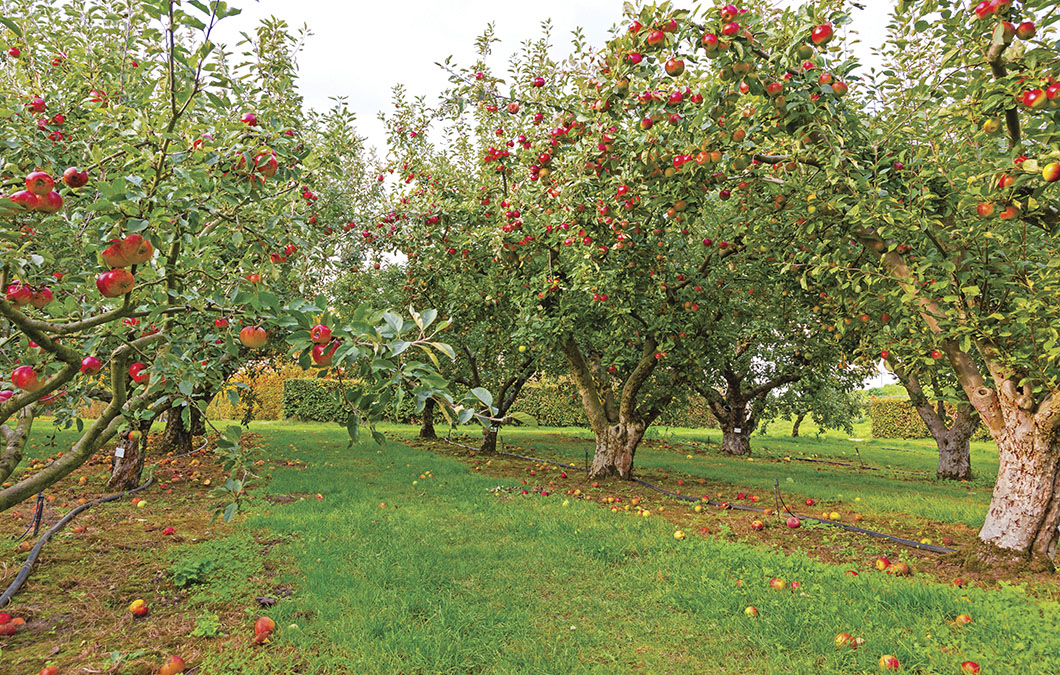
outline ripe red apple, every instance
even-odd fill
[[[1036,32],[1036,27],[1034,23],[1029,21],[1025,21],[1016,28],[1016,35],[1021,39],[1027,40],[1035,36]]]
[[[993,203],[989,202],[982,202],[977,205],[977,212],[979,216],[984,217],[990,217],[994,212],[995,208]]]
[[[727,4],[720,9],[721,20],[724,22],[729,22],[735,19],[738,15],[739,11],[735,5],[731,4]]]
[[[684,73],[685,69],[685,62],[680,59],[670,58],[672,59],[667,60],[664,67],[668,76],[675,77]]]
[[[27,365],[23,365],[15,368],[11,376],[11,382],[18,388],[28,392],[37,392],[43,385],[36,370],[32,367]]]
[[[161,534],[165,536],[170,536],[174,534],[175,534],[175,528],[171,526],[167,527],[162,530]]]
[[[1045,91],[1039,88],[1034,88],[1023,93],[1020,99],[1024,106],[1033,109],[1040,109],[1047,103],[1048,99]]]
[[[259,153],[254,159],[255,169],[267,178],[275,175],[278,169],[278,161],[275,153],[271,152],[269,153]]]
[[[832,85],[834,81],[834,78],[832,74],[827,72],[823,72],[818,79],[819,84],[824,85]]]
[[[815,501],[811,498],[807,498],[805,501],[805,505],[810,506],[811,506],[815,505]]]
[[[798,529],[801,525],[801,521],[797,517],[793,516],[789,516],[786,521],[787,527],[791,529]]]
[[[165,661],[159,671],[158,675],[179,675],[185,672],[186,666],[185,662],[180,656],[170,656]]]
[[[122,296],[131,292],[135,285],[135,278],[129,271],[123,268],[116,268],[98,275],[96,279],[96,284],[98,289],[103,296],[110,298]]]
[[[836,81],[832,86],[832,90],[834,94],[838,97],[842,97],[847,93],[849,88],[847,84],[841,81]]]
[[[16,281],[8,286],[5,296],[6,300],[19,307],[23,307],[27,305],[31,304],[34,294],[31,287],[20,282]]]
[[[759,615],[759,611],[753,606],[748,606],[744,611],[747,616],[756,617]]]
[[[771,589],[778,590],[782,590],[786,587],[786,583],[784,580],[777,578],[773,578],[768,582]]]
[[[966,625],[972,623],[973,621],[972,617],[968,614],[960,614],[954,620],[956,624],[962,625]],[[960,584],[954,584],[959,586]]]
[[[63,173],[63,181],[68,187],[75,188],[82,187],[88,183],[89,177],[87,171],[80,170],[76,167],[68,167]]]
[[[111,244],[101,252],[101,256],[105,264],[113,268],[120,268],[128,266],[130,263],[125,257],[122,249],[121,240],[114,239],[107,243]]]
[[[826,44],[831,40],[834,34],[834,29],[830,23],[827,23],[816,26],[811,33],[811,41],[818,46]]]
[[[41,171],[34,171],[27,175],[25,179],[26,190],[38,196],[45,196],[54,189],[54,180],[48,173]]]
[[[275,622],[269,617],[262,616],[257,619],[254,629],[255,635],[255,641],[262,641],[274,632],[275,628]],[[258,636],[263,636],[262,640],[257,640]]]
[[[543,87],[545,83],[545,78],[538,76],[532,79],[532,86],[537,87]]]
[[[1046,96],[1051,105],[1055,107],[1060,105],[1060,83],[1053,83],[1046,88]]]
[[[1042,173],[1044,182],[1051,183],[1060,180],[1060,163],[1054,162],[1045,166]]]
[[[251,349],[259,349],[265,345],[267,341],[267,332],[259,326],[246,326],[240,332],[240,339],[243,345]]]
[[[764,530],[765,526],[763,522],[759,520],[753,520],[750,527],[754,530],[759,531]]]
[[[12,58],[18,58],[21,54],[21,50],[17,46],[13,46],[7,51],[8,55]]]
[[[39,206],[41,201],[40,197],[27,190],[22,190],[14,193],[9,197],[10,201],[20,206],[26,210],[31,211],[36,210]]]
[[[242,116],[240,121],[250,126],[257,126],[258,122],[258,119],[254,113],[248,112]]]
[[[980,666],[976,662],[970,661],[966,661],[961,663],[961,672],[971,675],[977,675],[980,671]]]
[[[134,233],[127,236],[121,241],[121,252],[123,256],[130,265],[136,265],[144,263],[151,259],[154,253],[154,248],[150,241],[144,238],[142,235]]]
[[[58,666],[54,665],[50,665],[41,669],[38,675],[59,675],[59,671]]]
[[[736,22],[731,22],[724,25],[721,30],[722,35],[727,36],[733,36],[737,34],[740,29],[740,25]]]
[[[332,335],[331,329],[327,326],[322,324],[318,324],[311,329],[310,334],[312,341],[318,344],[326,344],[331,341]]]
[[[875,562],[875,566],[877,569],[882,571],[885,570],[891,566],[890,560],[885,556],[880,556]]]
[[[222,317],[215,320],[215,327],[222,329],[228,327],[229,323],[227,319]]]
[[[53,300],[54,298],[53,292],[46,286],[42,286],[40,289],[32,294],[31,304],[36,308],[41,309]]]
[[[784,87],[783,83],[779,82],[775,82],[768,84],[765,88],[766,94],[771,97],[774,97],[778,95],[782,92]]]
[[[1002,211],[999,215],[999,218],[1003,220],[1008,220],[1015,219],[1019,214],[1019,208],[1014,205],[1007,205]]]
[[[128,373],[133,382],[137,384],[141,384],[145,382],[149,379],[149,373],[146,364],[139,362],[135,362],[129,366]]]
[[[56,191],[53,190],[41,197],[36,209],[45,213],[53,213],[57,212],[62,208],[63,200],[60,194]]]
[[[647,39],[647,45],[652,48],[657,47],[665,43],[666,37],[664,32],[660,30],[654,30],[649,33]]]
[[[99,373],[102,368],[102,362],[96,357],[92,356],[84,357],[81,362],[80,373],[91,376]]]
[[[941,358],[942,354],[939,350],[933,350],[930,355],[932,359],[937,359]]]
[[[326,367],[331,365],[335,353],[340,343],[336,340],[328,344],[315,344],[311,352],[311,358],[315,364],[322,367]]]
[[[43,113],[47,107],[44,99],[38,96],[34,98],[30,101],[29,108],[32,112],[37,113]]]
[[[148,615],[149,609],[144,600],[140,599],[135,599],[129,606],[129,610],[135,617],[142,617]]]

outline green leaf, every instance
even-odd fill
[[[238,509],[238,503],[234,502],[228,505],[224,510],[223,519],[225,523],[229,523],[233,520],[236,513]]]
[[[484,403],[487,407],[491,407],[493,402],[492,394],[486,389],[481,387],[477,387],[470,390],[470,393]]]

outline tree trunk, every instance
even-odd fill
[[[938,447],[939,455],[937,474],[938,479],[953,480],[970,480],[972,476],[970,460],[970,450],[969,446],[970,434],[956,433],[956,430],[952,429],[935,438]]]
[[[426,400],[422,416],[421,427],[419,433],[419,438],[424,439],[436,439],[437,437],[434,426],[434,411],[436,403],[432,397]]]
[[[594,478],[609,476],[616,476],[627,480],[632,478],[634,456],[636,449],[644,434],[645,427],[639,424],[619,423],[607,427],[603,432],[595,434],[596,446],[589,477]]]
[[[979,539],[1004,549],[1028,553],[1035,557],[1056,558],[1060,522],[1060,441],[1057,437],[1056,413],[1052,410],[1036,414],[1011,403],[1004,408],[1004,424],[997,431],[991,430],[999,450],[1000,466],[990,506]]]
[[[751,429],[744,426],[737,427],[726,425],[723,429],[722,449],[725,454],[737,456],[750,456],[751,452],[750,443],[750,435]]]
[[[151,422],[147,420],[142,422],[138,425],[138,438],[125,437],[120,440],[115,452],[112,463],[112,472],[107,484],[107,488],[112,491],[125,491],[137,487],[140,483],[146,452],[148,438]]]
[[[796,417],[793,424],[791,435],[794,438],[798,438],[801,424],[806,416],[806,412],[799,412]]]
[[[491,426],[483,427],[482,435],[482,439],[480,443],[480,452],[486,455],[492,455],[496,453],[497,445],[498,430],[497,427]]]

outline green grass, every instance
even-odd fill
[[[786,426],[777,424],[765,435],[752,436],[752,460],[725,457],[715,449],[685,445],[691,443],[720,443],[721,431],[666,428],[649,429],[648,437],[670,441],[673,451],[640,447],[635,460],[642,476],[660,469],[667,471],[679,470],[709,479],[730,483],[742,490],[771,495],[776,480],[786,498],[793,497],[800,501],[808,497],[847,511],[881,514],[907,514],[943,523],[963,523],[975,529],[982,525],[997,474],[998,456],[993,443],[972,443],[973,481],[965,483],[936,480],[937,450],[932,440],[869,440],[867,424],[856,426],[854,437],[868,440],[852,442],[846,434],[832,431],[820,436],[810,435],[795,439],[788,436]],[[503,430],[501,441],[535,449],[542,457],[583,464],[586,450],[592,456],[592,435],[588,430],[572,428],[515,428]],[[828,459],[924,473],[919,475],[886,471],[866,471],[798,461],[783,461],[786,456]],[[412,437],[414,428],[392,426],[386,430],[396,437]]]
[[[872,673],[881,654],[896,654],[907,673],[951,674],[965,658],[979,662],[985,673],[1060,673],[1060,609],[1011,587],[992,592],[874,574],[847,579],[842,568],[722,540],[693,537],[676,542],[666,521],[625,516],[576,500],[563,507],[563,497],[516,496],[506,500],[488,492],[499,480],[470,472],[465,464],[394,443],[346,448],[343,431],[335,427],[273,423],[253,425],[265,437],[265,455],[307,462],[308,469],[274,469],[269,493],[322,493],[325,498],[268,506],[259,500],[248,525],[270,537],[290,537],[283,580],[295,587],[294,596],[269,611],[279,625],[275,645],[205,659],[200,673],[656,673]],[[844,631],[867,640],[859,651],[835,649],[833,637]],[[770,590],[765,582],[774,576],[803,582],[802,593]],[[971,613],[975,623],[959,629],[948,624],[958,613]],[[749,604],[760,610],[758,619],[742,613]],[[662,462],[663,452],[643,459]]]

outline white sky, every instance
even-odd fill
[[[401,0],[393,3],[358,0],[233,0],[232,4],[243,9],[241,15],[221,21],[214,36],[234,50],[242,31],[251,32],[263,18],[274,16],[285,20],[293,30],[306,24],[312,32],[299,59],[300,87],[308,106],[318,109],[329,108],[331,97],[344,96],[358,120],[358,131],[375,148],[385,147],[385,131],[376,114],[388,108],[393,84],[403,83],[411,96],[424,95],[432,103],[446,86],[446,76],[436,64],[451,55],[459,65],[474,61],[474,40],[491,21],[501,42],[494,50],[495,69],[504,72],[508,55],[516,50],[522,41],[540,36],[540,23],[551,18],[557,56],[567,53],[570,31],[581,26],[590,44],[602,44],[611,25],[621,18],[621,0],[533,0],[518,2],[498,0]],[[854,49],[862,63],[871,67],[878,64],[870,51],[883,41],[888,15],[897,0],[864,0],[866,10],[855,10],[851,29],[862,42]],[[894,380],[890,375],[882,375],[865,384],[874,387]],[[787,6],[798,5],[798,0],[780,0]]]

